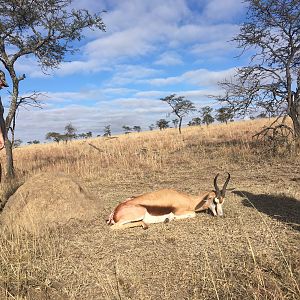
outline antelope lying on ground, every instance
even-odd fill
[[[107,220],[107,224],[111,226],[112,229],[118,229],[142,226],[145,229],[149,228],[147,224],[153,223],[168,222],[174,219],[190,218],[195,217],[196,212],[202,211],[210,209],[214,216],[223,216],[223,206],[225,198],[226,188],[230,179],[230,175],[228,172],[228,176],[221,191],[217,184],[218,173],[214,179],[214,186],[215,190],[208,192],[203,192],[198,196],[194,196],[179,192],[169,189],[165,189],[136,196],[127,199],[119,204],[112,212]]]

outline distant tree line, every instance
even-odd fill
[[[77,134],[77,129],[71,124],[73,123],[69,123],[64,127],[65,131],[64,133],[52,132],[48,132],[45,137],[47,141],[48,140],[51,140],[55,142],[59,142],[63,141],[66,142],[79,138],[84,139],[91,138],[92,136],[92,132],[90,131],[85,133],[81,133]]]
[[[167,114],[168,118],[172,114],[176,116],[176,118],[171,120],[167,120],[164,118],[159,119],[153,124],[149,125],[150,132],[156,128],[163,130],[171,127],[170,122],[181,133],[183,118],[188,116],[191,113],[197,113],[198,115],[192,118],[187,124],[189,126],[197,126],[204,125],[208,126],[216,121],[223,123],[233,122],[234,118],[234,111],[229,107],[222,107],[215,109],[209,106],[205,106],[197,110],[193,102],[187,99],[183,96],[176,96],[176,94],[172,94],[164,98],[159,99],[168,104],[171,108],[171,112]],[[53,132],[49,132],[45,135],[46,140],[51,140],[55,142],[67,142],[76,139],[85,139],[93,137],[91,130],[85,133],[77,133],[77,129],[69,122],[65,127],[63,133]],[[277,114],[273,111],[265,106],[265,111],[259,113],[255,116],[250,116],[250,119],[273,117]],[[132,126],[124,125],[122,127],[124,134],[128,134],[134,132],[140,133],[142,130],[141,126],[137,125]],[[98,136],[110,137],[112,134],[111,125],[106,125],[103,129],[103,134]],[[21,140],[15,140],[14,147],[20,146],[22,142]],[[27,144],[40,144],[39,140],[34,140],[32,141],[28,141]]]

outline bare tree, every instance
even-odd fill
[[[24,0],[20,1],[10,0],[0,0],[0,60],[10,76],[12,83],[12,91],[9,109],[5,122],[7,133],[15,117],[18,106],[19,92],[19,83],[25,79],[25,74],[17,75],[15,67],[16,63],[20,58],[31,55],[35,57],[43,71],[49,68],[57,68],[68,53],[73,54],[76,50],[71,42],[80,40],[84,37],[83,30],[87,28],[105,30],[105,26],[99,14],[92,14],[85,10],[77,10],[71,8],[73,0],[54,0],[50,1],[38,0]],[[12,149],[12,144],[6,134],[5,143],[7,162],[7,176],[12,177],[14,176]]]
[[[227,80],[219,84],[225,89],[225,94],[217,98],[228,104],[234,111],[242,114],[251,113],[251,109],[260,110],[265,111],[274,115],[288,115],[292,120],[295,137],[300,138],[300,0],[244,0],[248,5],[247,21],[241,26],[239,34],[233,39],[242,50],[242,54],[249,50],[253,53],[249,66],[245,67],[239,68],[236,75],[233,79]]]
[[[172,94],[164,98],[161,98],[160,100],[167,103],[172,108],[172,112],[170,113],[174,113],[177,116],[179,121],[178,123],[178,127],[179,133],[181,133],[182,119],[186,116],[193,111],[197,110],[196,109],[194,105],[191,101],[187,99],[186,100],[184,96],[176,96],[176,94]]]
[[[26,108],[29,107],[42,108],[41,102],[40,99],[42,95],[45,95],[43,93],[35,92],[35,91],[30,94],[26,95],[19,96],[16,103],[16,111],[17,112],[20,107]],[[11,124],[7,130],[7,134],[8,136],[10,132],[10,142],[12,147],[14,147],[15,143],[15,138],[16,118],[16,113],[15,114],[12,120]],[[11,163],[13,164],[13,159],[11,159]]]

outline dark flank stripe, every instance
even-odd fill
[[[169,214],[169,213],[174,212],[174,208],[172,207],[166,207],[154,206],[144,205],[140,205],[147,209],[148,213],[153,216],[157,216]]]

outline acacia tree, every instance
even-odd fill
[[[149,126],[149,130],[152,131],[154,130],[155,126],[156,125],[152,124],[150,125]]]
[[[289,115],[292,121],[295,137],[300,138],[300,0],[244,0],[248,5],[248,10],[246,22],[242,24],[238,35],[232,40],[237,43],[238,48],[242,49],[242,53],[249,50],[253,53],[249,65],[238,69],[236,75],[233,79],[224,81],[220,83],[221,87],[225,89],[225,94],[216,98],[227,103],[235,112],[244,114],[251,113],[251,109],[266,111],[278,115]]]
[[[48,132],[45,137],[46,140],[52,140],[58,143],[62,140],[63,140],[63,135],[59,133],[55,132]]]
[[[130,126],[124,125],[122,127],[124,131],[124,134],[128,134],[132,132],[133,130]]]
[[[168,121],[164,119],[161,119],[156,122],[157,127],[161,130],[168,128],[169,128],[169,121]]]
[[[133,131],[140,132],[141,132],[142,128],[141,130],[141,126],[136,125],[134,126],[133,127]]]
[[[107,137],[110,137],[111,135],[111,125],[106,125],[104,128],[103,133],[104,131],[103,136]]]
[[[191,112],[196,110],[195,106],[194,105],[191,101],[187,99],[186,100],[184,96],[176,96],[176,94],[172,94],[164,98],[161,98],[160,100],[167,103],[172,109],[172,113],[173,113],[177,116],[179,121],[178,123],[178,127],[179,133],[181,133],[181,129],[183,117],[187,116]]]
[[[214,118],[211,114],[213,110],[211,107],[207,106],[203,107],[202,107],[200,111],[202,119],[202,123],[207,125],[207,126],[212,123],[214,122]]]
[[[73,123],[69,123],[65,126],[64,130],[65,128],[65,137],[67,141],[76,138],[76,133],[77,129],[71,124]]]
[[[20,82],[24,80],[26,76],[17,74],[16,69],[16,62],[22,57],[34,56],[38,62],[43,72],[49,68],[57,68],[69,52],[70,55],[76,51],[72,42],[81,40],[84,36],[82,31],[87,28],[105,30],[105,26],[99,13],[95,14],[91,14],[86,10],[80,10],[72,9],[72,4],[73,0],[53,0],[49,1],[39,0],[24,0],[20,1],[12,0],[0,0],[0,61],[10,76],[12,83],[12,91],[10,101],[9,110],[5,122],[6,132],[7,134],[15,117],[18,106]],[[12,144],[6,133],[5,143],[7,162],[7,176],[14,177],[14,172],[12,150]]]
[[[178,126],[179,120],[177,119],[173,119],[172,122],[175,128],[179,127]]]
[[[192,119],[188,124],[188,126],[200,126],[202,122],[201,118],[200,117],[196,117]]]
[[[216,120],[222,123],[228,123],[228,121],[232,121],[234,116],[234,115],[231,108],[226,107],[222,107],[218,109],[217,108]]]

